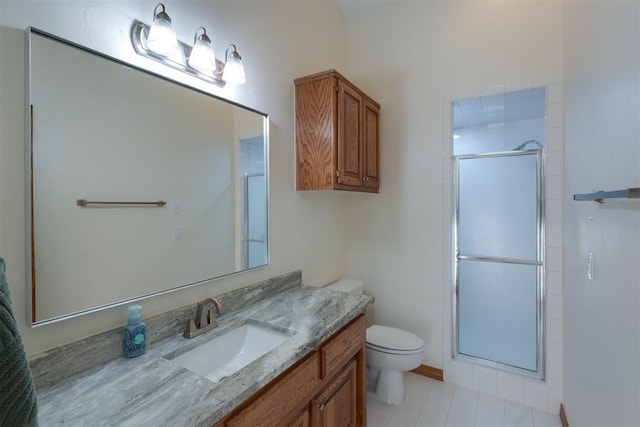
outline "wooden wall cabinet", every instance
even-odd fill
[[[251,427],[262,426],[319,427],[366,426],[366,324],[364,315],[360,315],[349,324],[315,349],[298,363],[278,377],[219,422],[217,426],[234,426]]]
[[[296,175],[296,190],[342,190],[372,192],[379,192],[379,115],[380,105],[365,94],[334,69],[295,79]]]

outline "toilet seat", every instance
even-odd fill
[[[376,346],[372,344],[367,343],[366,346],[367,349],[391,355],[409,355],[418,354],[424,352],[424,347],[414,350],[404,350],[390,349],[382,347]]]
[[[424,341],[419,337],[407,331],[391,327],[379,325],[371,325],[366,332],[366,344],[367,348],[389,354],[414,354],[424,351]]]

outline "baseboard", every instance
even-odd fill
[[[560,410],[559,414],[562,426],[563,427],[569,427],[568,419],[564,408],[563,404],[560,404]]]
[[[443,371],[444,370],[425,365],[420,365],[418,368],[411,370],[411,372],[430,378],[441,381],[443,381]]]

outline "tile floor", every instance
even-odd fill
[[[544,412],[499,398],[458,386],[434,380],[412,373],[405,373],[406,393],[405,401],[400,406],[388,406],[368,397],[367,426],[374,427],[446,426],[465,427],[469,426],[486,427],[561,427],[559,415]]]

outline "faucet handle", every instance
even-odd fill
[[[191,338],[195,336],[196,335],[194,335],[198,328],[196,327],[194,319],[188,319],[187,324],[184,332],[183,335],[184,338]]]

